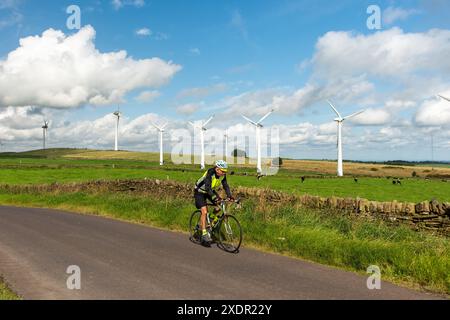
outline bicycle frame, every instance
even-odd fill
[[[223,219],[228,215],[226,207],[226,203],[234,203],[239,204],[240,202],[239,198],[238,200],[233,201],[227,200],[222,200],[219,206],[221,210],[221,215],[217,217],[219,219],[214,226],[211,225],[211,221],[209,215],[208,213],[207,215],[207,224],[212,227],[211,228],[212,231],[216,229],[217,226],[219,226]],[[211,203],[207,203],[207,207],[217,207],[217,205]]]
[[[235,203],[237,206],[237,210],[241,205],[240,199],[234,200],[236,201],[223,200],[216,204],[206,203],[206,207],[212,207],[219,208],[217,215],[217,220],[214,225],[209,213],[209,211],[205,218],[207,226],[206,225],[208,231],[212,237],[214,243],[216,243],[224,250],[231,253],[237,253],[242,242],[242,229],[239,222],[230,210],[227,210],[227,203]],[[200,218],[201,210],[197,210],[192,213],[189,224],[190,236],[190,240],[197,244],[201,243],[199,231],[201,215]],[[236,226],[238,229],[234,229]]]

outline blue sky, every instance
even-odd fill
[[[432,133],[435,137],[435,160],[450,160],[450,130],[446,120],[450,113],[446,103],[433,98],[436,93],[450,94],[450,75],[448,62],[441,69],[435,61],[450,49],[448,14],[450,2],[442,0],[424,1],[292,1],[176,1],[112,0],[59,1],[0,0],[0,58],[9,63],[8,54],[19,48],[19,39],[41,35],[49,29],[61,30],[67,38],[79,31],[66,28],[67,6],[74,4],[81,8],[81,23],[84,28],[89,25],[95,30],[94,49],[103,54],[125,50],[130,60],[139,61],[156,57],[181,68],[163,80],[163,85],[148,86],[138,84],[133,88],[127,88],[121,97],[98,106],[90,100],[60,108],[40,104],[31,98],[23,105],[0,99],[0,107],[6,110],[0,120],[5,141],[16,148],[29,149],[40,145],[36,129],[11,126],[11,117],[19,118],[24,115],[15,109],[28,108],[25,114],[34,114],[30,121],[40,122],[39,111],[53,118],[55,130],[61,138],[81,131],[76,124],[85,121],[93,122],[92,132],[101,131],[102,120],[120,105],[125,116],[124,131],[124,149],[155,150],[157,145],[139,143],[127,136],[126,128],[133,132],[133,120],[151,114],[157,121],[170,120],[176,129],[188,120],[207,118],[212,112],[218,116],[211,125],[218,128],[232,127],[242,122],[241,113],[257,118],[275,106],[276,113],[266,121],[266,126],[281,125],[284,133],[281,149],[282,156],[302,158],[335,158],[335,131],[331,122],[334,116],[325,99],[332,99],[346,115],[361,109],[373,110],[365,117],[346,124],[344,158],[358,160],[386,160],[391,159],[424,160],[431,157],[430,148],[422,148]],[[365,42],[368,55],[386,45],[386,60],[382,52],[372,64],[381,65],[373,68],[358,60],[354,65],[345,59],[359,49],[358,59],[362,54]],[[380,6],[383,19],[382,30],[368,30],[366,22],[369,16],[366,11],[371,3]],[[86,144],[91,147],[106,148],[108,143],[101,137]],[[143,102],[135,99],[143,92],[153,92],[156,97]],[[72,145],[71,139],[53,139],[54,146]],[[404,67],[398,66],[409,59],[427,62],[416,69],[412,61]],[[398,42],[385,43],[393,29]],[[347,34],[340,49],[336,43],[343,34]],[[302,134],[300,128],[306,128],[310,134]],[[441,31],[438,35],[432,33],[433,28]],[[322,38],[323,47],[317,47]],[[353,43],[359,48],[352,51]],[[235,130],[252,130],[239,127]],[[410,51],[402,49],[403,43]],[[388,72],[398,68],[398,73]]]

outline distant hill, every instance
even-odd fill
[[[87,152],[90,150],[83,149],[59,148],[55,148],[51,149],[42,150],[44,149],[26,151],[22,152],[14,152],[0,153],[0,157],[3,158],[57,158],[72,154],[78,154],[83,152]]]
[[[414,161],[400,160],[378,161],[372,161],[350,160],[346,160],[342,160],[346,163],[350,163],[371,164],[381,165],[404,166],[421,166],[442,165],[446,166],[450,165],[450,161]],[[302,159],[282,158],[286,160],[303,161],[315,161],[332,162],[336,162],[336,159]]]
[[[43,149],[20,152],[16,152],[0,153],[0,158],[25,158],[48,159],[64,158],[85,159],[113,159],[136,160],[149,160],[154,161],[159,160],[159,153],[143,152],[122,151],[104,150],[86,149],[64,148],[54,148],[52,149]]]

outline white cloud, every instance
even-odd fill
[[[320,124],[318,128],[320,133],[324,135],[336,135],[337,131],[337,126],[335,122],[330,122],[321,125]]]
[[[2,151],[16,151],[42,148],[42,124],[44,117],[50,120],[48,147],[56,147],[112,149],[114,141],[115,118],[111,112],[91,121],[67,121],[68,116],[75,119],[77,118],[74,110],[42,110],[31,107],[9,108],[0,109],[0,136],[3,143]],[[370,128],[363,131],[345,124],[343,133],[345,144],[344,154],[345,158],[373,160],[380,159],[393,159],[398,157],[398,148],[420,150],[413,154],[413,159],[430,159],[429,151],[419,147],[430,142],[430,128],[421,128],[410,126],[399,128],[388,126],[377,129]],[[278,125],[280,137],[273,142],[279,141],[282,152],[280,156],[299,156],[307,158],[334,158],[336,153],[336,123],[330,122],[320,124],[304,123],[285,125]],[[181,128],[187,133],[193,131],[185,122],[174,119],[164,119],[153,113],[146,114],[130,119],[125,112],[120,125],[119,146],[124,150],[158,151],[158,134],[150,124],[154,122],[160,124],[168,122],[165,144],[167,152],[179,141],[172,136],[175,131]],[[254,142],[255,134],[254,127],[244,123],[235,121],[229,128],[230,138],[230,148],[234,137],[243,143],[244,137],[248,137],[250,154],[254,154]],[[216,151],[221,152],[223,148],[221,144],[224,121],[212,121],[205,137],[208,148],[216,144]],[[433,130],[437,159],[445,158],[445,151],[449,146],[450,130]],[[198,146],[198,136],[184,137],[191,140]],[[262,140],[264,150],[267,137],[263,135]],[[270,131],[270,126],[265,127]]]
[[[133,6],[137,8],[139,8],[145,6],[145,0],[112,0],[111,3],[114,9],[117,10],[121,9],[122,8],[125,6]]]
[[[19,11],[19,6],[22,1],[23,0],[0,0],[0,10],[4,10],[7,12],[6,13],[0,17],[0,30],[4,28],[10,27],[19,24],[23,21],[23,16]]]
[[[51,29],[46,31],[40,36],[31,36],[20,40],[20,47],[8,54],[6,60],[0,60],[0,106],[23,106],[32,105],[57,108],[69,108],[78,107],[86,104],[97,105],[104,105],[119,102],[128,92],[141,88],[152,88],[161,86],[168,83],[181,68],[181,66],[156,58],[136,60],[128,56],[126,51],[103,53],[99,52],[94,43],[95,31],[91,26],[86,26],[73,35],[67,36],[62,32]]]
[[[190,54],[195,56],[199,56],[201,53],[199,48],[190,48],[189,51]]]
[[[450,30],[434,29],[419,33],[407,33],[398,28],[387,30],[366,35],[349,32],[329,32],[318,39],[315,52],[311,61],[313,72],[312,79],[318,79],[325,82],[324,89],[328,96],[338,104],[342,104],[343,97],[339,92],[343,87],[330,83],[340,81],[347,82],[351,79],[359,78],[365,81],[360,83],[354,80],[353,89],[346,89],[347,95],[346,104],[358,105],[360,109],[367,108],[367,112],[351,120],[357,125],[397,125],[402,126],[411,122],[401,117],[410,116],[422,102],[438,92],[447,88],[449,84],[448,75],[450,71]],[[415,117],[415,124],[438,123],[443,111],[436,107],[429,107],[426,112],[422,110]],[[311,95],[315,98],[319,95],[320,90]],[[306,96],[300,95],[302,101],[307,101]],[[374,108],[375,105],[384,105],[384,108]],[[379,86],[380,80],[384,82],[384,87]],[[336,97],[332,96],[335,91]]]
[[[188,103],[190,104],[185,104],[180,106],[176,108],[177,113],[185,115],[190,115],[194,113],[199,110],[199,108],[204,104],[200,103],[201,104],[195,103]]]
[[[177,96],[179,98],[193,97],[197,98],[201,98],[212,95],[220,93],[222,93],[227,90],[228,86],[223,83],[205,87],[197,87],[193,88],[185,89],[178,93]]]
[[[0,114],[0,125],[7,128],[15,130],[31,129],[36,127],[42,124],[44,119],[44,115],[41,110],[31,107],[25,107],[19,108],[7,107],[9,108],[4,108]]]
[[[22,1],[23,0],[0,0],[0,10],[3,9],[16,9],[18,6]]]
[[[367,109],[361,114],[349,119],[352,123],[360,125],[372,126],[373,125],[385,125],[389,123],[391,121],[392,117],[390,113],[383,109],[374,109],[370,108],[368,109]]]
[[[229,69],[227,72],[231,74],[239,74],[248,72],[254,69],[255,69],[256,65],[253,63],[249,63],[247,64],[235,66]]]
[[[159,41],[162,40],[167,40],[169,39],[169,35],[165,33],[161,32],[156,32],[156,35],[155,33],[154,39]]]
[[[152,35],[152,31],[148,28],[142,28],[136,31],[136,35],[144,37],[150,36]]]
[[[1,20],[0,21],[0,29],[6,28],[12,26],[13,26],[23,21],[23,16],[21,13],[17,12],[12,12],[10,15],[5,18]]]
[[[450,122],[450,102],[442,99],[431,99],[433,100],[428,100],[423,103],[417,112],[415,116],[415,121],[418,125],[423,126],[449,126]]]
[[[232,14],[230,25],[235,28],[241,33],[242,37],[246,40],[248,39],[248,33],[246,25],[246,23],[240,12],[241,11],[235,10]]]
[[[384,25],[391,25],[397,21],[405,20],[410,17],[410,16],[415,15],[420,13],[420,11],[416,9],[405,9],[397,7],[388,7],[388,8],[384,10],[382,16]]]
[[[278,114],[287,115],[301,114],[307,108],[319,103],[326,105],[326,99],[332,99],[341,102],[348,102],[353,101],[358,98],[365,98],[371,95],[374,90],[374,85],[363,78],[365,77],[358,77],[356,78],[349,78],[330,82],[323,85],[308,83],[305,86],[295,90],[282,88],[272,88],[247,92],[241,94],[237,96],[227,98],[221,105],[223,105],[222,109],[226,109],[229,115],[239,114],[244,112],[248,115],[253,116],[262,116],[271,109],[275,109]]]
[[[113,149],[116,118],[111,113],[90,121],[81,121],[69,122],[64,120],[67,111],[50,110],[50,112],[43,112],[50,121],[50,126],[48,132],[48,147],[90,148]],[[45,116],[33,108],[28,107],[24,108],[8,108],[0,110],[0,135],[4,145],[3,150],[14,151],[35,149],[42,148],[42,125]],[[166,121],[155,114],[146,114],[130,120],[125,114],[121,120],[119,141],[121,149],[136,150],[151,150],[152,146],[156,146],[157,137],[150,122],[162,123]],[[180,123],[172,121],[167,129],[178,128]]]
[[[317,41],[316,51],[312,60],[316,74],[326,78],[352,76],[364,74],[379,77],[386,77],[396,79],[406,79],[419,72],[436,72],[440,74],[450,72],[450,30],[434,29],[424,33],[405,33],[400,29],[395,28],[367,35],[357,34],[349,32],[328,32]]]
[[[154,40],[160,41],[163,40],[167,40],[169,39],[169,35],[165,33],[159,32],[154,32],[150,29],[146,27],[144,28],[142,28],[135,31],[135,34],[140,37],[150,37]],[[192,53],[191,51],[191,54],[196,54],[196,52]],[[200,54],[199,50],[198,53],[199,54]]]
[[[400,100],[396,99],[398,100],[388,100],[385,105],[389,110],[399,111],[413,108],[417,106],[417,102],[409,100]]]
[[[299,63],[300,64],[295,65],[295,70],[300,73],[302,73],[311,65],[311,61],[308,59],[304,59],[304,60]]]
[[[313,106],[327,108],[325,100],[330,99],[343,107],[341,111],[347,115],[362,109],[368,110],[364,113],[348,121],[359,126],[381,126],[392,125],[404,127],[411,125],[411,115],[422,101],[434,91],[440,91],[448,87],[448,74],[450,66],[450,30],[432,30],[422,33],[405,33],[399,29],[398,28],[367,35],[359,35],[348,32],[329,32],[318,40],[315,53],[311,60],[312,76],[304,86],[298,89],[278,87],[252,91],[229,97],[218,103],[216,109],[227,110],[224,115],[227,120],[233,118],[240,113],[255,118],[274,108],[278,115],[301,115],[306,108]],[[390,80],[393,85],[385,88],[378,87],[379,77]],[[435,109],[430,109],[430,113],[440,113]]]
[[[136,98],[137,101],[143,103],[147,103],[152,101],[160,96],[160,93],[157,91],[143,91],[145,92],[141,92]]]

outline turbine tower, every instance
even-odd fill
[[[441,95],[437,95],[444,100],[446,100],[450,102],[450,98],[445,97]]]
[[[246,120],[251,124],[255,126],[256,132],[256,138],[257,158],[257,173],[260,174],[262,173],[261,152],[261,139],[260,132],[261,128],[263,128],[262,122],[274,112],[273,108],[271,111],[264,116],[257,122],[255,122],[248,118],[242,115],[242,117]]]
[[[48,126],[49,122],[45,120],[44,121],[44,125],[42,126],[43,132],[43,150],[47,149],[46,148],[46,139],[48,132]]]
[[[117,151],[119,150],[118,145],[119,126],[120,118],[122,115],[119,107],[118,111],[117,111],[112,114],[116,117],[117,117],[116,127],[115,134],[115,149],[113,150]]]
[[[343,121],[356,116],[364,112],[365,110],[360,111],[350,115],[346,117],[342,117],[340,114],[330,101],[327,101],[336,114],[339,117],[333,120],[337,122],[337,142],[338,156],[337,175],[340,177],[344,176],[343,175],[343,155],[342,136],[342,127]]]
[[[162,166],[164,165],[163,152],[163,133],[165,132],[164,128],[165,129],[167,125],[167,123],[162,126],[158,126],[153,123],[151,124],[157,129],[159,133],[160,143],[160,166]]]
[[[228,154],[228,139],[229,135],[228,134],[228,130],[225,130],[224,138],[225,146],[225,154],[224,156],[225,160],[227,159],[229,155]]]
[[[194,122],[189,122],[193,127],[194,129],[198,129],[200,130],[201,148],[201,169],[205,169],[205,161],[204,142],[204,134],[207,130],[206,127],[209,123],[214,117],[214,115],[213,115],[205,122],[201,122],[203,123],[199,126],[193,123]]]

